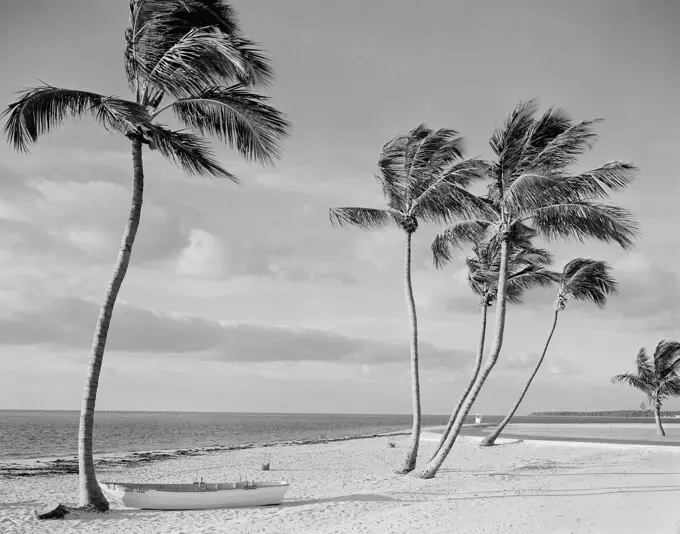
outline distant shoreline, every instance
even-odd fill
[[[639,417],[637,418],[649,417],[653,418],[654,416],[653,412],[642,410],[616,410],[614,411],[580,412],[574,411],[551,411],[533,412],[529,414],[529,417],[559,417],[563,416],[580,417]],[[660,414],[663,418],[668,417],[673,418],[680,415],[680,411],[662,411]]]

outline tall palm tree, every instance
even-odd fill
[[[661,410],[663,402],[667,397],[680,395],[680,343],[675,341],[662,340],[657,346],[653,356],[649,358],[644,347],[640,349],[636,358],[636,372],[616,375],[611,379],[612,383],[625,383],[643,392],[646,396],[646,404],[653,409],[658,435],[662,437],[666,435],[661,423]]]
[[[481,323],[479,344],[471,376],[450,416],[437,448],[432,457],[436,455],[448,436],[462,405],[477,379],[481,368],[486,334],[487,310],[496,301],[500,258],[500,248],[478,243],[472,247],[475,256],[466,258],[468,270],[468,282],[474,293],[478,296],[481,313]],[[524,292],[535,287],[547,287],[557,280],[556,274],[546,269],[552,262],[552,255],[545,250],[533,248],[528,237],[513,253],[509,262],[507,301],[514,304],[522,304]],[[440,266],[445,262],[435,259],[435,263]]]
[[[4,113],[8,117],[4,132],[15,149],[26,152],[28,145],[64,122],[67,117],[79,118],[89,113],[110,132],[126,136],[132,142],[133,190],[131,209],[115,266],[96,325],[81,409],[78,447],[81,506],[108,510],[108,504],[96,480],[92,452],[92,442],[96,393],[113,309],[130,261],[132,248],[140,220],[144,182],[142,151],[145,145],[182,167],[189,175],[209,175],[236,181],[236,177],[220,165],[202,135],[211,135],[237,149],[245,159],[269,165],[280,155],[279,141],[287,134],[289,125],[284,116],[268,103],[268,98],[252,91],[267,84],[274,78],[269,62],[255,44],[244,36],[229,5],[220,0],[130,0],[130,26],[126,32],[125,69],[133,99],[129,100],[81,90],[59,88],[46,85],[25,91]],[[193,131],[172,130],[159,122],[160,114],[171,111],[183,126]]]
[[[492,446],[515,414],[542,364],[546,354],[557,324],[559,313],[564,310],[569,299],[588,301],[603,309],[606,304],[608,296],[617,292],[617,284],[611,275],[609,266],[606,262],[580,258],[576,258],[565,265],[559,280],[559,287],[554,306],[553,322],[542,353],[535,366],[521,394],[510,411],[497,428],[481,442],[479,446]]]
[[[520,102],[501,127],[496,129],[489,142],[497,160],[491,165],[489,190],[486,201],[493,205],[492,216],[458,220],[441,231],[433,241],[433,252],[443,258],[450,258],[452,246],[473,242],[489,241],[501,247],[494,338],[487,360],[465,402],[442,448],[418,475],[423,478],[432,478],[446,459],[477,396],[498,360],[503,344],[507,299],[507,287],[509,258],[516,247],[515,242],[521,233],[520,228],[526,225],[534,230],[539,238],[573,238],[582,241],[588,238],[617,243],[625,249],[631,248],[637,232],[637,225],[632,215],[625,209],[600,202],[612,192],[624,189],[633,179],[637,170],[632,164],[615,161],[583,173],[571,174],[568,169],[584,153],[591,148],[596,136],[592,127],[599,121],[574,122],[563,110],[552,108],[537,118],[537,101]]]
[[[416,309],[411,278],[411,243],[420,221],[431,222],[448,221],[453,213],[463,216],[477,216],[490,211],[488,205],[466,190],[473,181],[481,179],[484,174],[484,166],[478,160],[463,160],[462,137],[453,129],[432,130],[423,124],[406,133],[396,136],[384,145],[379,162],[379,172],[376,176],[387,202],[387,207],[382,209],[354,207],[330,208],[330,221],[335,226],[355,226],[365,230],[379,229],[394,223],[404,231],[405,239],[404,280],[405,294],[411,329],[410,344],[413,416],[413,426],[410,445],[403,463],[395,472],[401,474],[408,473],[415,468],[420,435],[421,415],[418,358],[418,334]]]

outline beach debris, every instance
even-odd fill
[[[41,520],[56,519],[60,519],[70,513],[70,512],[65,506],[58,502],[54,501],[47,504],[43,507],[39,509],[34,509],[34,513],[37,519]]]

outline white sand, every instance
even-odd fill
[[[67,475],[0,480],[0,530],[1,534],[51,532],[180,533],[293,533],[297,534],[352,533],[517,533],[521,534],[594,533],[677,534],[680,523],[680,457],[677,450],[642,448],[570,447],[555,443],[539,446],[514,441],[492,448],[478,449],[475,438],[462,438],[435,480],[395,475],[391,470],[404,455],[407,439],[400,436],[396,448],[387,448],[387,437],[334,443],[242,450],[99,471],[101,481],[168,482],[192,482],[195,474],[209,481],[238,479],[239,473],[249,478],[290,480],[291,486],[281,507],[175,512],[131,510],[114,506],[108,514],[80,514],[79,518],[39,522],[31,515],[35,505],[53,500],[73,505],[77,498],[77,476]],[[423,459],[433,451],[435,436],[425,435],[421,450]],[[264,454],[272,454],[272,472],[258,471]]]

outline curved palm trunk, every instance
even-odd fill
[[[410,355],[411,359],[412,395],[413,424],[411,440],[407,454],[401,467],[394,471],[398,474],[407,474],[415,469],[419,443],[421,424],[421,417],[420,394],[418,360],[418,337],[416,307],[413,292],[411,277],[411,244],[412,232],[406,231],[406,245],[404,267],[405,287],[405,291],[411,328]]]
[[[661,409],[661,402],[658,400],[655,401],[654,409],[655,419],[657,431],[657,435],[662,436],[666,436],[665,432],[662,425],[660,413]]]
[[[542,353],[534,369],[521,394],[512,409],[495,430],[480,443],[482,447],[494,445],[496,440],[513,417],[523,400],[544,359],[555,330],[558,319],[559,310],[554,310],[554,317],[551,330],[546,342]]]
[[[79,476],[79,498],[81,506],[107,510],[109,505],[97,482],[94,467],[92,445],[96,395],[108,332],[116,299],[128,267],[132,248],[139,224],[142,204],[144,179],[143,172],[141,139],[133,139],[132,144],[134,179],[132,202],[127,223],[111,281],[106,292],[105,299],[100,311],[94,335],[88,373],[81,406],[78,442]]]
[[[474,365],[472,375],[448,421],[445,429],[441,437],[436,450],[430,460],[434,458],[441,448],[451,430],[463,403],[468,395],[478,377],[481,367],[482,362],[486,332],[487,314],[488,307],[485,302],[482,302],[481,332],[476,359]]]
[[[449,454],[467,416],[485,382],[497,361],[502,347],[507,303],[506,296],[508,265],[508,239],[504,237],[501,242],[501,256],[498,286],[498,292],[494,338],[487,363],[482,370],[470,393],[466,399],[446,440],[436,455],[419,473],[419,477],[426,479],[433,478]]]

